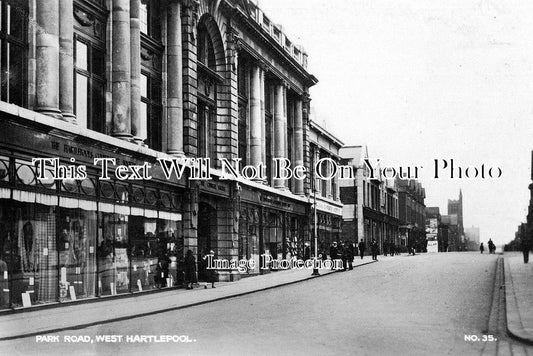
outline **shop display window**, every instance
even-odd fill
[[[149,289],[169,287],[177,284],[178,277],[177,274],[177,251],[180,245],[183,250],[182,244],[179,243],[178,238],[182,234],[178,230],[178,221],[159,219],[132,215],[129,222],[131,246],[132,246],[132,282],[134,291],[141,291]]]
[[[122,293],[126,293],[130,291],[130,279],[128,247],[128,224],[129,216],[124,214],[107,212],[100,212],[98,232],[98,246],[97,250],[98,264],[98,295],[113,295]]]
[[[130,195],[130,186],[120,182],[97,182],[96,177],[79,180],[67,179],[60,182],[53,179],[37,180],[35,167],[26,159],[0,156],[0,309],[19,308],[48,303],[66,302],[94,297],[120,294],[179,285],[183,282],[183,267],[184,245],[182,227],[182,215],[175,211],[181,208],[181,199],[177,194],[137,186]],[[152,209],[131,207],[129,202]]]
[[[97,215],[96,211],[91,211],[78,208],[69,209],[67,208],[60,208],[58,237],[57,246],[59,262],[59,301],[74,300],[81,298],[95,297],[95,290],[96,255]]]
[[[56,225],[56,207],[32,203],[15,202],[5,199],[0,199],[0,208],[1,223],[0,232],[0,283],[1,291],[0,304],[3,309],[9,306],[18,307],[57,301],[58,264],[55,239]],[[23,199],[34,198],[35,194],[27,192],[19,192]]]
[[[258,223],[254,223],[254,219],[253,214],[249,214],[252,216],[247,216],[245,213],[241,218],[239,224],[239,259],[244,259],[248,260],[253,259],[256,267],[252,270],[247,271],[248,274],[255,274],[259,273],[259,262],[260,264],[259,256]]]

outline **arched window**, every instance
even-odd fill
[[[201,21],[198,26],[197,64],[198,72],[198,88],[197,92],[198,96],[198,121],[197,125],[198,135],[198,157],[210,157],[213,161],[216,157],[215,149],[216,147],[216,130],[215,126],[217,91],[217,83],[220,79],[216,72],[216,65],[214,48],[212,39],[208,32],[205,22]]]
[[[201,22],[198,26],[198,36],[197,57],[198,61],[210,69],[217,71],[216,70],[216,66],[214,50],[212,40],[209,35],[206,26],[204,22]]]

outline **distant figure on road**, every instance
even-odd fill
[[[495,252],[496,247],[495,246],[491,239],[490,238],[488,242],[489,254],[494,254]]]
[[[371,245],[372,259],[377,261],[378,249],[378,245],[376,241],[374,240],[372,240]]]
[[[363,240],[364,239],[361,239],[358,245],[359,252],[360,254],[360,258],[363,259],[364,253],[366,248],[365,243]]]
[[[480,253],[483,254],[484,250],[484,246],[483,243],[481,243],[479,249],[480,249]]]
[[[524,263],[528,263],[529,259],[529,251],[531,248],[531,244],[529,240],[525,237],[523,236],[521,239],[521,248],[523,253]]]

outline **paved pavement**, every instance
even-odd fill
[[[148,294],[138,294],[125,298],[107,298],[90,304],[91,313],[87,313],[88,303],[79,303],[68,305],[62,305],[56,308],[50,308],[0,315],[0,340],[10,339],[61,331],[67,329],[85,327],[113,321],[123,320],[136,316],[149,315],[211,302],[256,292],[294,283],[318,277],[311,275],[312,270],[306,269],[294,269],[283,271],[273,272],[260,276],[245,278],[237,282],[217,283],[215,288],[187,290],[183,289],[174,289]],[[354,266],[358,266],[373,263],[370,256],[365,256],[362,260],[358,258],[354,259]],[[320,269],[321,276],[332,273],[332,270]]]
[[[533,345],[533,261],[531,256],[528,264],[523,263],[523,255],[520,253],[504,253],[505,267],[505,284],[507,320],[507,330],[513,337]]]

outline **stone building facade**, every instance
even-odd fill
[[[388,252],[391,245],[402,246],[402,242],[399,237],[399,228],[398,189],[395,180],[384,179],[380,174],[372,178],[368,167],[363,161],[369,158],[367,146],[345,146],[340,150],[342,165],[348,166],[352,168],[354,179],[344,179],[340,181],[341,200],[343,204],[343,221],[342,230],[343,240],[348,240],[354,242],[364,241],[368,247],[373,239],[377,242],[382,253]]]
[[[0,242],[0,265],[3,288],[0,309],[63,301],[141,292],[155,288],[171,287],[182,284],[184,256],[191,249],[198,264],[198,279],[204,278],[205,266],[201,258],[212,250],[216,257],[226,259],[256,259],[262,254],[271,254],[274,258],[301,255],[304,241],[310,238],[312,203],[310,199],[311,178],[308,173],[303,179],[274,179],[273,158],[288,158],[292,166],[310,167],[315,153],[309,136],[319,128],[309,123],[309,88],[318,82],[307,70],[307,55],[250,0],[73,0],[1,0],[0,40],[2,45],[0,107]],[[181,163],[175,167],[184,169],[184,176],[167,176],[157,159],[210,158],[211,180],[191,180],[195,170]],[[253,179],[223,175],[223,158],[235,165],[265,166],[263,174]],[[219,280],[233,280],[263,271],[258,268],[242,272],[232,269],[218,271]],[[330,185],[323,200],[338,208]],[[34,157],[58,160],[42,161],[42,167],[31,162]],[[81,166],[86,167],[86,178],[75,177]],[[317,151],[335,155],[336,147]],[[328,231],[335,225],[322,217]],[[41,167],[47,179],[37,179]],[[129,178],[117,178],[117,168]],[[141,179],[149,171],[151,179]],[[66,179],[53,179],[64,173]]]
[[[399,202],[399,218],[401,222],[400,229],[400,238],[406,242],[402,244],[410,249],[413,248],[420,252],[425,252],[427,243],[425,227],[426,223],[425,200],[425,190],[420,182],[413,179],[405,180],[397,179]]]
[[[464,227],[463,214],[463,200],[462,189],[459,193],[459,197],[457,200],[453,200],[449,199],[448,202],[448,215],[452,216],[456,216],[457,233],[457,237],[454,243],[454,251],[462,251],[466,250],[466,244]]]
[[[329,251],[329,246],[335,241],[339,243],[341,239],[342,205],[340,198],[340,191],[338,169],[341,161],[340,156],[340,149],[344,144],[337,138],[314,121],[309,121],[309,134],[310,176],[315,178],[311,181],[311,189],[310,198],[313,204],[313,215],[311,222],[311,236],[314,236],[315,230],[315,218],[316,220],[316,230],[318,241],[318,251]],[[314,251],[314,238],[312,240],[312,251]],[[316,212],[314,209],[315,201],[316,203]]]

